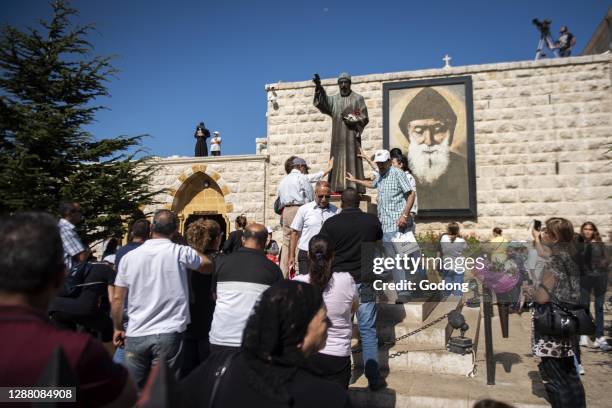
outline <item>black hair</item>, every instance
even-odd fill
[[[119,241],[117,238],[113,237],[107,242],[107,244],[102,255],[102,259],[109,255],[114,254],[116,253],[118,245],[119,245]]]
[[[160,235],[170,238],[174,233],[177,229],[178,225],[178,220],[176,216],[172,211],[168,210],[159,210],[155,212],[153,223],[152,226],[152,231]]]
[[[264,248],[267,242],[268,237],[268,233],[267,228],[257,228],[258,224],[251,224],[244,229],[243,236],[244,240],[252,239],[256,241],[259,247]]]
[[[146,240],[150,236],[151,225],[149,221],[145,219],[137,219],[133,224],[131,228],[131,235],[132,239],[136,237]]]
[[[501,228],[497,227],[494,227],[493,229],[493,233],[497,235],[502,235],[503,232]]]
[[[318,288],[323,292],[327,287],[332,276],[331,265],[333,259],[334,253],[333,247],[327,237],[318,233],[317,235],[313,236],[309,242],[309,248],[308,255],[310,262],[309,274],[310,276],[310,283]]]
[[[238,226],[240,228],[245,228],[247,224],[247,219],[245,215],[243,214],[240,215],[235,218],[235,222]]]
[[[353,187],[349,187],[342,192],[341,197],[342,208],[358,208],[360,199],[359,194],[356,189],[352,188]]]
[[[392,158],[395,156],[399,156],[401,157],[403,155],[401,149],[397,148],[392,148],[389,153]]]
[[[0,290],[8,292],[18,293],[35,294],[48,287],[65,268],[63,257],[63,246],[56,219],[47,213],[35,212],[17,213],[11,216],[4,216],[0,218]]]

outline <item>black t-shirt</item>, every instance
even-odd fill
[[[228,239],[224,242],[223,247],[223,253],[228,254],[234,252],[238,249],[242,247],[242,242],[243,230],[236,230],[231,232]]]
[[[333,242],[335,253],[332,268],[332,272],[350,272],[356,283],[373,280],[371,259],[362,259],[362,255],[367,256],[373,256],[374,243],[382,239],[383,233],[381,224],[377,217],[372,214],[365,213],[359,209],[344,209],[339,214],[326,220],[321,229],[320,233],[325,235]]]
[[[215,303],[213,285],[213,276],[209,274],[205,275],[196,271],[189,270],[190,288],[190,311],[191,321],[187,328],[187,335],[199,339],[207,339],[214,313]],[[206,253],[213,261],[213,269],[217,254],[215,253]]]
[[[53,300],[48,311],[59,311],[79,315],[86,315],[100,311],[108,311],[109,306],[108,293],[108,285],[113,285],[115,280],[116,273],[113,269],[112,266],[105,262],[90,262],[91,268],[85,278],[84,283],[91,284],[82,288],[79,296],[75,298],[57,297]]]
[[[251,387],[249,383],[248,374],[250,370],[240,353],[235,356],[221,380],[216,394],[214,407],[233,408],[255,407],[276,408],[285,408],[289,405],[271,399]],[[348,392],[335,382],[328,381],[313,375],[303,369],[299,369],[287,387],[287,388],[294,401],[293,408],[348,408],[352,406]],[[181,394],[187,398],[189,407],[208,407],[213,385],[215,381],[215,373],[224,362],[228,352],[214,354],[183,381],[180,386]]]

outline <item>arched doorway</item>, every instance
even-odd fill
[[[222,190],[214,179],[204,172],[198,171],[189,176],[181,185],[174,196],[171,209],[177,214],[180,222],[179,231],[184,234],[188,225],[198,219],[212,219],[218,222],[221,228],[223,241],[229,232],[229,225],[226,210],[225,198]]]

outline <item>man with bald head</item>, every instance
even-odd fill
[[[300,274],[309,274],[309,265],[308,250],[310,239],[317,234],[318,234],[325,220],[335,215],[338,211],[337,207],[330,203],[331,191],[329,182],[325,181],[320,181],[316,183],[314,201],[303,205],[299,208],[291,225],[291,235],[289,257],[289,269],[295,265],[295,249],[297,244],[298,252],[298,270]]]
[[[267,258],[264,250],[266,245],[268,234],[267,228],[261,224],[252,223],[246,226],[242,237],[243,246],[236,251],[226,256],[218,257],[215,262],[216,290],[216,304],[209,336],[209,340],[212,353],[230,349],[237,349],[241,346],[242,334],[248,318],[254,305],[261,293],[274,283],[283,279],[282,273],[279,267]]]
[[[125,347],[126,365],[138,387],[143,387],[151,369],[163,355],[170,369],[178,377],[182,365],[183,333],[190,322],[188,279],[188,269],[207,274],[212,273],[212,263],[208,258],[190,247],[172,243],[171,238],[177,230],[178,224],[177,216],[170,210],[160,210],[155,213],[151,228],[151,238],[124,256],[119,265],[112,302],[112,314],[114,329],[113,339],[116,346]],[[127,316],[129,323],[126,331],[123,326],[123,314],[126,292],[128,296]]]

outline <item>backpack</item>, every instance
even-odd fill
[[[84,286],[99,284],[104,282],[99,282],[85,283],[87,276],[93,267],[91,263],[87,262],[83,262],[77,264],[72,267],[67,277],[65,278],[63,286],[58,293],[57,296],[64,297],[75,298],[79,296]]]

